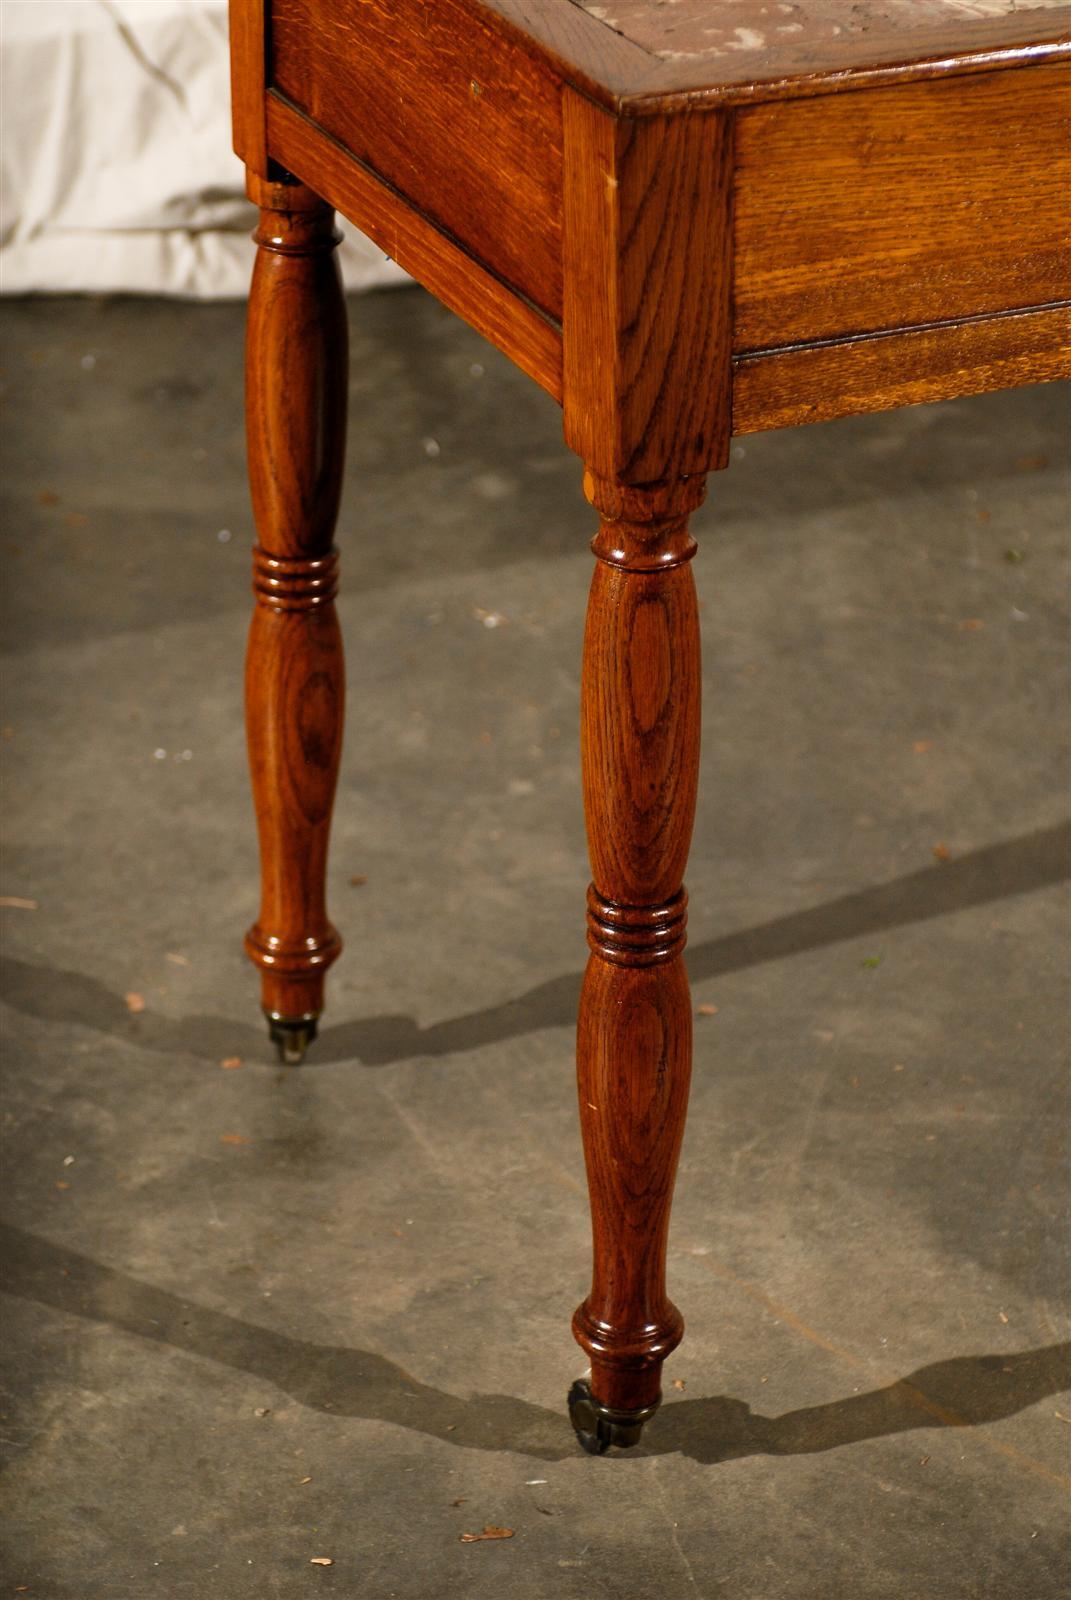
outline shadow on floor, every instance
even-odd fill
[[[201,1306],[17,1228],[0,1224],[5,1292],[240,1370],[280,1388],[301,1404],[333,1415],[381,1421],[424,1433],[461,1448],[515,1452],[551,1461],[571,1457],[577,1449],[563,1414],[506,1395],[476,1395],[468,1401],[423,1384],[380,1354],[301,1341]],[[1009,1354],[963,1356],[923,1367],[885,1388],[774,1417],[753,1414],[746,1403],[726,1396],[669,1403],[639,1450],[644,1455],[680,1453],[706,1465],[748,1456],[809,1454],[916,1429],[975,1426],[1001,1420],[1071,1386],[1071,1343]]]
[[[843,941],[950,914],[1071,879],[1071,821],[971,852],[970,854],[757,926],[688,946],[688,970],[693,981],[716,977]],[[122,998],[89,976],[32,965],[8,957],[0,967],[0,994],[15,1009],[44,1020],[88,1027],[156,1052],[216,1058],[237,1052],[254,1060],[267,1050],[263,1029],[217,1017],[166,1018],[148,1011],[132,1016]],[[549,1027],[574,1025],[581,978],[579,972],[550,979],[510,1001],[422,1027],[410,1016],[381,1015],[324,1029],[309,1065],[356,1060],[371,1068],[417,1057],[442,1057],[529,1034]]]

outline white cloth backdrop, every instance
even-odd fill
[[[0,217],[0,288],[6,293],[37,291],[128,291],[202,297],[244,297],[251,267],[253,211],[244,197],[244,170],[231,150],[226,0],[3,0],[0,10],[0,106],[2,110]],[[368,241],[344,224],[342,262],[347,288],[404,280],[404,274]]]

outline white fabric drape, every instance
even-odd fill
[[[247,291],[252,255],[253,210],[243,196],[244,169],[231,150],[226,0],[3,0],[0,10],[0,89],[2,112],[0,216],[0,288],[8,294],[35,291],[148,292],[200,297],[238,297]],[[405,280],[402,271],[356,231],[347,228],[341,263],[348,288]]]

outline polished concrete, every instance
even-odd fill
[[[577,761],[578,660],[593,522],[553,404],[418,289],[354,302],[350,447],[341,543],[350,706],[329,895],[345,940],[321,1040],[298,1071],[271,1060],[239,937],[255,911],[256,859],[241,728],[241,663],[250,598],[241,416],[241,308],[137,301],[5,305],[4,939],[7,1547],[2,1591],[41,1600],[260,1600],[330,1594],[356,1600],[1064,1600],[1071,1564],[1071,1275],[1068,1229],[1068,391],[1040,388],[741,441],[695,522],[706,669],[702,791],[689,879],[697,1066],[674,1219],[669,1272],[689,1330],[667,1369],[667,1403],[635,1453],[591,1460],[574,1447],[562,1400],[581,1363],[567,1326],[586,1279],[588,1223],[570,1063],[586,875]],[[513,1538],[462,1543],[489,1524]]]

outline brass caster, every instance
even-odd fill
[[[267,1016],[270,1039],[276,1046],[280,1060],[283,1064],[297,1066],[303,1061],[308,1047],[317,1037],[317,1015],[313,1014],[297,1017],[285,1017],[277,1013],[268,1012]]]
[[[632,1411],[612,1408],[597,1401],[592,1397],[589,1379],[583,1378],[575,1381],[568,1394],[569,1416],[581,1446],[588,1454],[603,1455],[612,1445],[621,1448],[630,1448],[639,1442],[644,1423],[653,1416],[658,1407],[657,1403]]]

